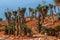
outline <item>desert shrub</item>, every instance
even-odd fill
[[[60,17],[58,17],[58,20],[60,20]]]
[[[56,35],[54,36],[59,37],[60,37],[60,26],[58,26],[54,29],[56,30]]]
[[[49,29],[48,34],[48,35],[53,36],[55,36],[55,31],[56,33],[55,29],[49,28],[48,31]]]
[[[55,29],[58,31],[60,31],[60,26],[57,26]]]
[[[11,26],[5,25],[4,32],[5,30],[5,34],[13,34],[14,32],[13,26],[9,25]]]
[[[8,34],[9,30],[7,26],[5,26],[5,30],[4,28],[5,34]]]
[[[31,36],[32,31],[31,28],[27,28],[27,35],[30,36]]]
[[[13,24],[10,24],[9,26],[9,30],[10,30],[9,34],[14,34],[15,31],[13,27],[14,27]]]
[[[27,27],[24,27],[24,34],[27,35]]]
[[[20,29],[23,30],[26,25],[25,23],[21,23],[20,25]]]
[[[10,34],[13,34],[14,32],[12,27],[10,27]]]
[[[28,35],[30,35],[31,33],[31,29],[27,27],[28,26],[24,23],[20,25],[21,31],[25,32],[24,33],[24,35],[30,34]]]
[[[3,21],[2,17],[1,19],[0,17],[0,21]]]
[[[51,28],[46,27],[42,27],[42,34],[47,33],[48,36],[55,36],[55,34],[56,30]]]
[[[42,26],[41,28],[41,32],[43,35],[46,31],[46,27]]]
[[[27,32],[31,34],[31,28],[27,28]]]
[[[27,35],[27,27],[25,23],[21,23],[20,28],[22,32],[24,32],[25,35]]]

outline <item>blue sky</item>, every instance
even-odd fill
[[[5,19],[4,13],[8,7],[10,10],[14,9],[12,10],[17,10],[19,6],[20,8],[25,7],[28,9],[30,7],[35,8],[38,4],[42,4],[43,6],[42,0],[0,0],[0,18],[3,18],[4,21]],[[46,4],[54,4],[53,0],[46,0]]]

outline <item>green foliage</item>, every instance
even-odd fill
[[[21,30],[25,29],[23,28],[27,26],[26,25],[25,23],[21,23],[20,26]]]
[[[20,26],[21,31],[23,31],[26,36],[27,33],[27,27],[25,23],[21,23]]]
[[[21,10],[20,8],[20,14],[21,12],[23,16],[24,12],[25,14],[26,8],[22,8]]]
[[[60,26],[57,26],[55,29],[58,31],[60,31]]]
[[[24,34],[27,35],[27,27],[24,27]]]
[[[48,36],[52,36],[59,37],[60,27],[60,26],[58,26],[54,29],[45,27],[42,27],[42,34],[48,33],[47,34]]]
[[[5,34],[14,34],[14,30],[12,25],[8,26],[9,25],[5,25],[5,30],[4,28]]]
[[[46,33],[47,29],[46,31],[46,27],[42,26],[41,28],[42,34]]]
[[[60,26],[58,26],[54,29],[56,30],[55,35],[55,36],[60,38]]]
[[[23,8],[21,9],[19,8],[18,11],[13,11],[12,13],[11,12],[5,12],[5,15],[8,21],[8,25],[9,25],[9,27],[5,27],[5,32],[8,33],[9,30],[10,34],[12,34],[16,31],[18,32],[18,26],[19,26],[18,24],[19,24],[19,22],[20,22],[20,29],[21,29],[21,31],[23,31],[25,35],[27,35],[27,33],[31,34],[32,31],[31,30],[30,28],[27,27],[27,25],[26,25],[26,21],[24,16],[24,14],[26,10],[26,8]],[[49,7],[52,9],[53,8],[53,5],[49,4],[49,7],[47,5],[41,6],[40,3],[35,10],[33,8],[29,8],[29,10],[32,14],[34,14],[35,12],[38,12],[39,13],[39,16],[38,16],[38,29],[40,33],[43,29],[46,30],[47,33],[50,34],[50,31],[52,33],[53,30],[48,28],[42,28],[42,25],[40,23],[41,20],[40,20],[40,17],[41,17],[40,12],[42,15],[43,16],[43,19],[44,19],[46,14],[47,14]],[[34,15],[31,15],[34,16]],[[19,11],[19,13],[18,12]],[[32,19],[32,17],[31,18]],[[11,24],[11,23],[13,23]],[[18,25],[16,26],[16,25]],[[36,14],[35,14],[36,15]],[[22,20],[21,20],[22,19]],[[20,21],[19,21],[20,20]],[[43,20],[44,21],[44,20]],[[58,29],[58,28],[57,29]]]
[[[27,31],[30,35],[32,31],[31,28],[27,28]]]
[[[8,34],[9,30],[6,24],[5,26],[5,30],[4,28],[5,34]]]
[[[55,34],[56,30],[55,29],[44,27],[42,27],[42,32],[43,30],[42,34],[47,33],[47,35],[52,36],[56,36],[56,32]]]
[[[9,27],[10,33],[10,34],[14,34],[14,30],[15,31],[12,24],[11,23]]]
[[[41,30],[45,30],[47,28],[43,26],[42,25]]]
[[[29,8],[29,11],[32,12],[33,10],[33,8]]]
[[[0,21],[3,21],[2,17],[1,19],[0,17]]]
[[[17,11],[13,11],[13,14],[16,18],[17,15]]]
[[[49,6],[52,10],[53,6],[52,3],[51,5],[50,3]]]
[[[24,27],[24,34],[29,36],[31,36],[31,32],[32,32],[30,28],[26,27]],[[29,34],[30,35],[28,35],[28,34]]]
[[[33,8],[29,8],[29,13],[30,11],[32,16],[31,17],[31,22],[34,17],[35,12],[36,12]]]
[[[36,9],[38,10],[36,11],[41,11],[41,5],[39,4]]]
[[[31,29],[27,27],[27,26],[24,22],[23,25],[22,23],[20,27],[21,29],[24,33],[26,35],[28,34],[26,33],[31,34]]]
[[[47,31],[47,35],[54,36],[55,36],[55,31],[56,33],[55,29],[49,28]]]

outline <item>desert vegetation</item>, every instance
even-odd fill
[[[39,33],[39,34],[47,35],[47,36],[53,36],[54,37],[60,38],[60,25],[57,26],[53,28],[50,27],[48,26],[43,26],[44,23],[47,22],[47,20],[45,21],[46,18],[47,16],[48,21],[50,19],[50,16],[52,17],[52,22],[51,23],[52,26],[54,24],[54,22],[60,22],[60,17],[56,17],[57,18],[57,20],[54,19],[54,17],[59,15],[60,16],[59,14],[60,14],[60,13],[59,14],[54,14],[54,12],[56,13],[56,6],[58,6],[58,8],[59,8],[59,5],[56,4],[60,4],[60,1],[57,1],[57,0],[55,1],[56,5],[49,4],[49,5],[44,5],[43,6],[40,4],[34,9],[33,8],[28,8],[29,9],[29,18],[31,19],[28,22],[26,22],[27,16],[25,17],[25,14],[26,14],[26,8],[20,8],[19,6],[17,10],[7,11],[5,12],[5,16],[7,21],[7,24],[3,25],[4,26],[4,30],[3,30],[5,35],[9,35],[9,38],[11,35],[14,35],[14,36],[20,36],[18,37],[18,40],[20,37],[23,37],[26,36],[26,37],[33,37],[34,33],[32,29],[34,28],[27,26],[27,23],[31,21],[37,20],[37,23],[36,23],[36,29],[33,30],[38,30],[36,31],[37,32],[37,35]],[[50,15],[47,14],[49,9],[50,10]],[[2,21],[2,19],[0,18],[0,21]],[[38,17],[37,17],[37,14],[38,14]],[[55,10],[53,11],[53,9]],[[0,25],[1,27],[2,25]],[[30,15],[32,15],[30,16]],[[58,9],[59,10],[59,9]],[[55,21],[54,21],[55,20]],[[49,22],[48,22],[49,23]],[[53,26],[52,27],[53,27]]]
[[[5,12],[6,19],[8,23],[9,24],[5,25],[5,34],[12,35],[12,34],[16,36],[21,35],[19,36],[24,36],[25,35],[31,37],[33,34],[32,29],[27,26],[26,21],[26,17],[24,17],[25,15],[26,8],[18,8],[18,10],[13,11],[9,11]],[[45,27],[42,26],[42,23],[44,23],[45,17],[49,16],[47,14],[48,10],[50,10],[50,16],[51,14],[54,21],[54,16],[53,12],[55,12],[51,9],[55,8],[54,9],[56,13],[56,6],[51,4],[42,6],[42,5],[39,4],[36,8],[37,9],[29,8],[29,14],[31,13],[31,16],[29,15],[30,16],[30,21],[33,21],[34,17],[37,21],[38,20],[37,24],[36,25],[38,26],[36,26],[38,30],[37,32],[40,33],[44,34],[47,33],[47,35],[52,36],[58,36],[59,38],[59,35],[58,35],[60,31],[59,28],[60,30],[60,26],[58,26],[55,28],[54,29]],[[35,15],[38,14],[38,17]],[[38,19],[36,19],[36,18],[37,18]]]

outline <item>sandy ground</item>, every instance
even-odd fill
[[[59,40],[55,37],[50,36],[39,34],[35,34],[31,37],[30,38],[25,36],[23,37],[16,36],[10,35],[10,38],[8,35],[4,35],[4,32],[0,32],[1,36],[0,34],[0,40],[1,38],[4,39],[6,38],[6,40],[46,40],[44,39],[53,40]]]

